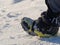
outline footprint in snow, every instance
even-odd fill
[[[14,0],[13,3],[14,4],[18,3],[24,0]]]
[[[21,15],[21,13],[9,12],[7,15],[7,17],[12,18],[19,17],[17,16]]]

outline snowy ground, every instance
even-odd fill
[[[20,23],[21,23],[21,19],[24,17],[29,17],[35,20],[36,19],[40,16],[41,12],[45,11],[47,8],[45,4],[44,0],[0,0],[0,45],[60,45],[60,37],[44,38],[41,38],[30,36],[23,30]]]

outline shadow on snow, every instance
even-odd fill
[[[40,40],[53,43],[60,44],[60,37],[53,37],[51,38],[44,38],[40,39]]]

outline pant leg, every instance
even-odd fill
[[[45,0],[46,4],[48,8],[47,12],[45,14],[43,13],[41,14],[45,16],[43,16],[43,21],[44,21],[48,24],[54,25],[55,26],[59,26],[60,24],[60,7],[59,9],[60,5],[60,2],[57,1],[60,1],[60,0]],[[56,1],[56,2],[55,3],[55,1]]]
[[[48,7],[47,14],[48,17],[50,17],[50,18],[58,17],[60,13],[60,9],[59,8],[56,8],[57,10],[55,10],[55,7],[57,7],[58,4],[55,6],[53,4],[55,4],[54,1],[52,0],[51,1],[50,0],[45,0],[45,2],[47,6]],[[53,4],[50,4],[50,3],[53,3]],[[50,6],[53,5],[53,7]],[[50,1],[49,3],[48,1]],[[51,1],[53,1],[53,2],[51,2]],[[59,0],[60,1],[60,0]],[[58,3],[58,2],[57,3]],[[53,8],[54,7],[54,8]]]
[[[46,4],[49,10],[50,8],[52,11],[53,12],[58,13],[59,12],[60,14],[60,0],[45,0]]]

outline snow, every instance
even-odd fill
[[[33,20],[37,19],[40,16],[41,12],[46,11],[47,9],[46,5],[45,5],[45,1],[44,0],[0,0],[0,45],[60,45],[60,37],[58,36],[58,37],[51,37],[51,38],[40,38],[36,36],[31,36],[26,33],[23,29],[23,28],[22,28],[20,23],[21,23],[21,20],[23,17],[29,17],[29,18],[32,18]],[[60,31],[59,32],[60,33]],[[60,34],[59,35],[60,35]]]

